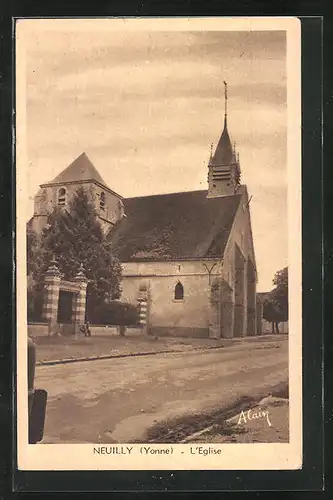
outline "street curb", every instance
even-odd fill
[[[106,355],[87,357],[79,358],[73,358],[63,359],[57,360],[43,361],[36,362],[36,366],[49,366],[63,364],[68,364],[78,362],[83,362],[88,361],[118,358],[146,356],[153,355],[171,353],[181,353],[202,350],[202,351],[225,348],[225,346],[213,346],[204,348],[200,347],[187,350],[168,350],[148,352],[138,353],[125,354],[113,355],[112,354]]]

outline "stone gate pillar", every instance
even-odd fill
[[[43,306],[43,316],[49,325],[49,336],[57,332],[57,319],[58,311],[59,293],[61,278],[61,274],[58,268],[57,263],[54,258],[50,263],[50,265],[46,273],[44,281],[45,285],[45,292]]]
[[[79,329],[80,325],[85,322],[86,308],[86,294],[88,281],[85,275],[85,271],[82,264],[81,264],[77,274],[74,280],[79,286],[78,292],[74,295],[73,312],[73,321],[75,325],[75,334]]]
[[[138,299],[139,307],[139,322],[142,329],[142,333],[146,335],[149,333],[149,324],[150,302],[150,297],[149,288],[145,283],[140,286]]]

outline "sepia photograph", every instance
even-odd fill
[[[300,468],[302,463],[301,320],[300,29],[294,18],[231,18],[157,19],[21,19],[16,22],[17,308],[18,465],[23,469],[171,469]]]

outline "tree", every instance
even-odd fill
[[[41,284],[38,284],[35,279],[37,273],[42,264],[42,254],[40,246],[40,240],[38,237],[37,233],[30,228],[28,228],[26,237],[27,251],[27,305],[28,321],[38,321],[42,319],[43,292],[43,288]]]
[[[288,321],[288,268],[286,267],[276,273],[273,280],[275,287],[272,292],[275,301],[279,312],[280,321]]]
[[[277,271],[273,280],[274,289],[268,293],[264,301],[263,308],[263,318],[272,323],[272,333],[279,333],[279,323],[288,320],[288,268],[286,267],[281,270]]]
[[[106,239],[96,215],[96,211],[85,190],[81,186],[70,201],[67,210],[58,207],[49,215],[47,224],[41,234],[39,256],[39,266],[34,266],[29,261],[28,268],[32,269],[33,278],[38,287],[43,282],[46,270],[54,256],[64,279],[71,280],[75,277],[82,262],[88,280],[87,293],[87,317],[92,314],[95,308],[107,300],[116,299],[120,297],[121,264],[112,254],[110,243]]]
[[[36,252],[38,245],[37,243],[38,241],[37,233],[30,228],[28,228],[27,231],[26,235],[27,255],[27,276],[31,275],[34,270],[36,262]]]
[[[263,306],[263,316],[265,320],[270,322],[272,327],[272,334],[277,333],[279,333],[278,324],[279,313],[277,305],[274,299],[270,294],[264,301]]]

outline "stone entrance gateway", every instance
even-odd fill
[[[67,324],[72,323],[72,317],[73,303],[76,299],[76,294],[73,292],[61,289],[59,291],[58,311],[57,316],[57,324]]]
[[[53,259],[46,273],[45,280],[45,289],[43,315],[49,326],[49,336],[56,333],[67,334],[74,334],[78,332],[80,327],[85,321],[86,303],[86,295],[87,281],[82,263],[77,274],[73,281],[67,281],[63,280],[55,259]]]

